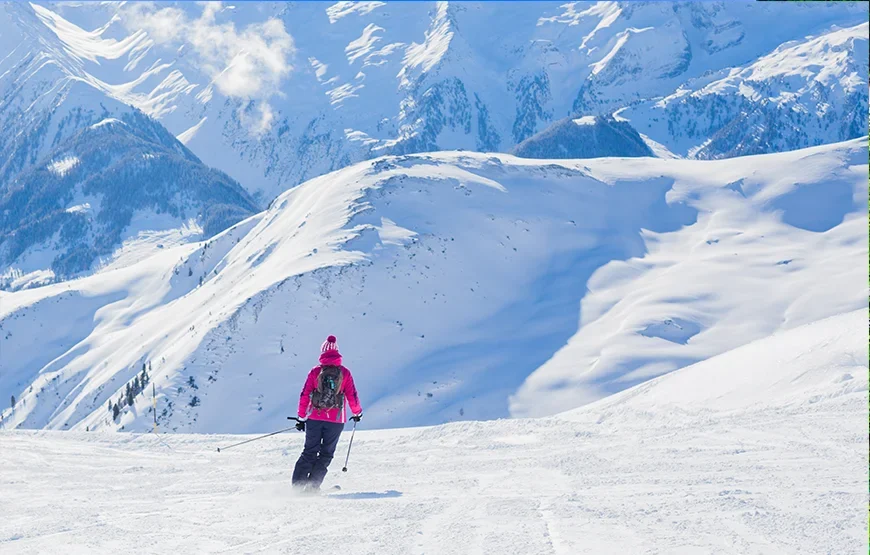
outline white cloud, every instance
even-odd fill
[[[293,70],[291,59],[295,52],[294,42],[279,19],[272,18],[237,29],[232,21],[218,23],[219,15],[224,9],[220,2],[202,2],[202,13],[194,19],[186,11],[176,7],[158,7],[152,3],[129,3],[123,12],[125,25],[132,29],[143,29],[156,44],[181,43],[190,45],[202,68],[212,79],[217,90],[224,95],[256,102],[259,118],[242,118],[252,124],[251,131],[262,132],[267,130],[275,116],[267,100],[279,91],[281,81]]]
[[[238,114],[242,125],[255,135],[259,135],[269,130],[274,119],[274,114],[270,105],[266,102],[253,103],[253,102],[239,110]]]

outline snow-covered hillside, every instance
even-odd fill
[[[6,427],[145,430],[152,424],[150,395],[139,395],[114,419],[108,409],[146,365],[156,392],[160,426],[175,431],[241,432],[266,430],[285,418],[326,334],[336,333],[366,404],[366,426],[389,427],[497,417],[551,414],[578,406],[781,330],[866,305],[867,141],[863,139],[794,152],[717,161],[666,160],[647,158],[544,161],[471,153],[442,153],[374,159],[313,180],[278,197],[268,209],[204,243],[167,248],[153,257],[74,281],[0,296],[0,397],[16,396],[17,406],[2,412]]]
[[[138,112],[123,114],[123,120],[107,118],[76,133],[52,149],[37,166],[21,172],[0,194],[0,264],[10,269],[0,275],[0,288],[35,286],[39,280],[68,277],[89,269],[100,257],[109,258],[124,239],[139,240],[139,230],[170,231],[170,235],[185,235],[178,231],[187,222],[201,230],[197,237],[186,236],[188,240],[210,237],[258,211],[259,207],[242,187],[225,174],[207,167],[158,123]]]
[[[526,158],[551,159],[568,159],[606,157],[649,157],[655,155],[645,141],[631,125],[623,120],[618,120],[611,116],[586,116],[579,118],[567,118],[526,139],[513,149],[512,154]]]
[[[866,48],[844,49],[788,46],[809,36],[862,24],[866,46],[867,9],[858,3],[788,5],[750,2],[585,2],[459,3],[326,2],[210,4],[6,2],[0,10],[0,79],[0,119],[14,145],[16,160],[30,160],[60,135],[133,106],[158,119],[207,164],[227,172],[265,203],[294,184],[377,155],[452,149],[505,152],[558,119],[611,113],[631,105],[693,90],[692,80],[725,75],[787,56],[783,63],[832,76],[825,86],[855,88],[853,96],[833,95],[807,107],[800,119],[806,136],[797,140],[783,130],[757,134],[752,127],[733,126],[728,138],[705,145],[704,157],[772,151],[861,136],[867,132],[864,118],[852,130],[851,103],[867,100]],[[646,124],[660,117],[655,114],[632,124],[674,152],[683,151],[684,134],[700,145],[720,129],[701,120],[696,131],[688,120],[695,112],[681,117],[687,128],[668,133],[646,133]],[[783,88],[779,74],[754,72],[751,86],[763,97],[767,88]],[[735,148],[742,128],[753,149]],[[864,70],[839,74],[831,63]]]
[[[325,484],[342,486],[320,497],[294,498],[288,480],[303,441],[299,433],[281,434],[219,453],[215,449],[244,439],[231,436],[154,435],[7,431],[0,433],[0,491],[0,552],[29,554],[69,550],[71,546],[97,552],[123,545],[126,552],[227,552],[310,553],[328,545],[331,551],[380,554],[552,553],[559,555],[614,553],[654,553],[817,554],[862,552],[866,544],[867,468],[866,430],[868,375],[865,308],[792,329],[713,358],[576,411],[548,419],[456,423],[432,428],[357,432],[347,473],[338,472],[345,459],[334,461]],[[343,458],[349,440],[346,433],[337,451]]]

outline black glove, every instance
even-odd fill
[[[362,413],[360,413],[352,416],[351,419],[352,420],[355,422],[359,423],[362,417]]]
[[[297,430],[305,432],[305,426],[306,422],[303,420],[298,420],[295,426]]]

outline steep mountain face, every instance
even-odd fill
[[[125,233],[129,236],[134,218],[137,226],[152,230],[177,228],[193,219],[207,238],[256,212],[258,206],[239,184],[221,172],[208,168],[161,126],[146,116],[134,112],[125,114],[122,120],[107,118],[76,133],[56,147],[34,167],[21,173],[9,183],[0,188],[0,262],[19,270],[6,275],[4,286],[9,287],[29,271],[40,271],[48,259],[54,278],[67,277],[89,269],[98,257],[109,255],[120,244]]]
[[[514,148],[513,154],[520,157],[546,159],[561,159],[607,157],[630,157],[653,156],[653,152],[638,133],[628,122],[616,120],[613,116],[586,116],[574,119],[567,118],[558,122],[541,132],[525,140]]]
[[[292,410],[299,388],[327,334],[335,334],[363,398],[367,425],[393,427],[469,419],[548,414],[572,408],[783,329],[866,306],[866,275],[857,260],[866,259],[866,139],[805,150],[722,161],[608,158],[543,162],[495,154],[447,153],[386,157],[358,164],[308,182],[281,195],[267,209],[205,242],[170,247],[147,259],[71,282],[0,295],[3,356],[0,360],[0,396],[19,399],[16,408],[2,412],[7,427],[147,430],[154,401],[161,430],[254,432],[275,428]],[[144,367],[157,394],[124,394]],[[109,411],[110,401],[120,407],[117,417]]]
[[[660,100],[709,75],[728,75],[731,68],[745,68],[765,55],[802,56],[802,51],[780,47],[784,43],[867,22],[866,9],[850,3],[785,5],[738,2],[515,3],[508,9],[494,3],[242,3],[238,5],[59,3],[41,5],[6,3],[0,11],[6,57],[0,63],[0,95],[12,103],[0,105],[0,117],[14,136],[41,135],[13,157],[31,164],[55,144],[58,124],[69,112],[86,114],[64,126],[61,135],[94,123],[129,104],[160,121],[206,163],[231,175],[265,205],[279,193],[305,180],[373,156],[451,149],[505,152],[562,118],[609,114],[635,104]],[[720,123],[693,122],[702,108],[682,108],[676,100],[665,103],[673,114],[622,114],[639,130],[674,152],[712,158],[747,152],[768,152],[860,135],[867,122],[854,120],[850,107],[867,99],[866,67],[858,44],[839,57],[807,62],[827,67],[834,63],[864,67],[850,96],[831,94],[824,113],[810,109],[794,121],[807,137],[798,141],[791,131],[759,132],[758,118],[773,117],[767,110],[723,131]],[[777,76],[753,73],[753,87],[763,96],[767,87],[777,87]],[[672,135],[651,128],[671,118],[685,124]],[[746,106],[733,101],[722,119],[731,123]],[[39,99],[27,117],[21,116],[34,99]],[[16,161],[8,176],[27,165]]]
[[[258,210],[258,205],[243,188],[222,172],[209,169],[161,125],[132,106],[134,95],[129,92],[137,83],[112,86],[89,75],[84,67],[103,53],[109,66],[123,53],[141,51],[144,33],[134,34],[129,40],[94,50],[88,42],[61,43],[47,23],[59,24],[56,15],[41,6],[9,3],[0,6],[0,43],[8,53],[0,62],[0,126],[9,131],[0,135],[0,150],[7,154],[0,161],[0,288],[32,286],[76,275],[111,255],[123,240],[133,238],[141,231],[176,230],[189,241],[212,235]],[[146,81],[150,72],[146,72],[139,81]]]
[[[836,30],[817,37],[785,44],[770,54],[744,66],[721,71],[690,82],[662,100],[629,108],[621,113],[655,139],[686,155],[704,159],[731,157],[780,150],[789,150],[854,138],[867,134],[867,119],[863,114],[868,110],[868,23]]]

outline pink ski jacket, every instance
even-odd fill
[[[344,405],[339,409],[317,409],[311,403],[311,394],[316,389],[322,365],[332,365],[341,367],[342,379],[339,391],[343,394],[347,404],[349,404],[353,414],[361,414],[362,410],[352,376],[349,370],[342,365],[342,358],[338,350],[328,350],[320,355],[320,365],[313,368],[309,373],[301,392],[298,413],[299,419],[306,419],[344,423],[347,419]]]

